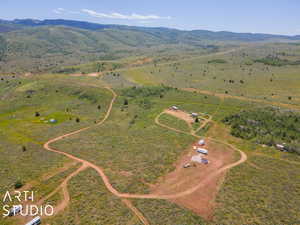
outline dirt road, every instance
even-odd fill
[[[276,106],[283,107],[291,109],[300,110],[300,106],[285,103],[269,101],[261,99],[247,98],[248,97],[230,95],[228,94],[217,93],[204,90],[202,90],[191,88],[182,88],[181,90],[192,92],[195,92],[207,95],[215,96],[223,99],[228,98],[240,100],[244,101],[253,102],[262,103],[270,105],[274,105]]]
[[[113,96],[106,114],[102,120],[98,123],[90,127],[83,128],[78,130],[55,138],[50,140],[44,144],[44,148],[49,151],[56,153],[61,154],[69,158],[78,162],[83,163],[81,167],[73,173],[67,177],[58,189],[62,187],[64,198],[63,202],[56,208],[56,213],[60,212],[68,205],[70,198],[67,188],[68,181],[73,177],[83,170],[90,167],[96,170],[99,175],[102,179],[107,189],[113,194],[118,197],[123,198],[123,201],[145,225],[149,224],[147,220],[143,217],[142,213],[132,206],[132,204],[125,200],[130,198],[143,199],[173,199],[188,195],[194,192],[200,188],[204,186],[212,179],[221,173],[238,165],[248,160],[246,154],[241,151],[233,146],[227,143],[217,140],[218,142],[226,145],[231,147],[237,151],[241,153],[241,158],[237,162],[227,165],[223,167],[211,174],[207,174],[209,175],[197,185],[192,188],[183,191],[175,194],[166,195],[148,194],[139,194],[121,193],[114,188],[111,184],[108,177],[105,174],[102,168],[86,160],[77,157],[70,154],[54,148],[50,146],[52,144],[58,141],[76,134],[80,133],[89,129],[96,126],[100,126],[102,124],[107,120],[110,115],[114,102],[117,96],[115,92],[110,88],[106,87],[113,95]],[[164,125],[159,122],[159,118],[163,113],[163,112],[157,116],[155,120],[155,123],[167,129],[193,136],[199,138],[200,137],[192,133],[184,132]],[[211,138],[210,138],[210,140],[217,141]],[[53,191],[56,192],[57,190]]]

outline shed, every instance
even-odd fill
[[[52,123],[57,123],[57,120],[55,119],[50,119],[49,122]]]
[[[193,156],[191,159],[192,162],[202,163],[202,158],[200,154]]]

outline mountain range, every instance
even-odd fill
[[[144,32],[154,35],[158,36],[167,37],[172,36],[173,39],[180,36],[186,36],[190,38],[206,39],[210,40],[225,41],[267,41],[273,39],[300,40],[300,35],[293,36],[281,35],[266,34],[258,33],[236,33],[232,32],[224,31],[215,32],[206,30],[198,30],[186,31],[182,30],[159,27],[141,27],[121,25],[106,24],[102,24],[80,21],[57,19],[50,20],[50,19],[43,20],[27,19],[16,19],[11,21],[5,20],[0,20],[0,32],[7,32],[24,28],[36,27],[49,26],[63,26],[76,28],[94,31],[100,31],[106,29],[128,30]]]
[[[225,46],[237,46],[243,43],[268,42],[292,42],[300,40],[300,36],[291,36],[264,34],[242,33],[236,33],[224,31],[218,32],[203,30],[196,30],[188,31],[159,27],[154,28],[148,27],[140,27],[120,25],[108,25],[79,21],[57,19],[53,20],[16,19],[11,21],[5,20],[0,20],[0,72],[5,73],[18,72],[16,73],[33,72],[45,72],[63,66],[80,64],[100,60],[111,60],[129,56],[135,56],[148,55],[155,52],[160,54],[164,52],[178,56],[185,52],[204,53],[215,51]]]

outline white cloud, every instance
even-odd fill
[[[53,12],[57,14],[63,14],[65,10],[62,8],[56,8],[58,9],[54,9]]]
[[[86,9],[82,9],[81,11],[88,14],[88,15],[99,18],[117,19],[136,20],[152,20],[167,19],[171,19],[171,17],[165,17],[154,15],[142,15],[134,13],[130,15],[126,15],[119,13],[116,12],[107,14],[108,13],[99,13],[92,10]]]
[[[54,8],[53,13],[58,14],[80,14],[80,12],[67,10],[63,8],[56,8],[58,9],[55,9]]]

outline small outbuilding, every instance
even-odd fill
[[[202,158],[200,154],[193,156],[191,159],[192,162],[202,163]]]
[[[57,123],[57,120],[55,119],[50,119],[49,122],[52,123]]]

